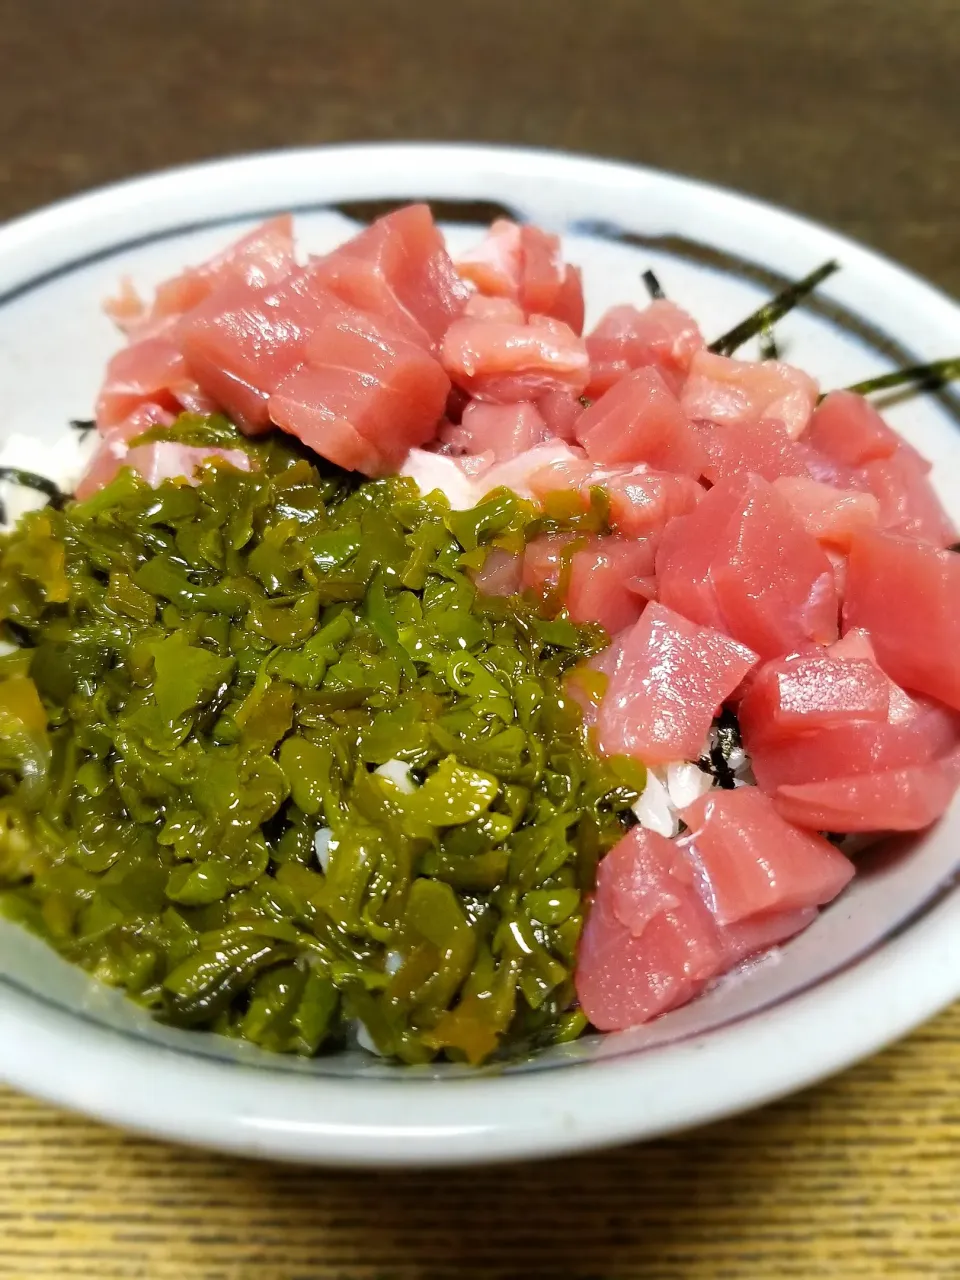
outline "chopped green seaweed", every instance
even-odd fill
[[[242,443],[227,422],[183,416],[172,430],[184,443],[239,443],[256,457],[250,474],[211,461],[197,486],[168,481],[153,490],[128,470],[88,501],[31,512],[0,543],[0,626],[17,649],[0,659],[0,896],[4,911],[39,932],[67,958],[140,1000],[161,1020],[246,1038],[270,1050],[310,1055],[341,1044],[360,1018],[381,1052],[415,1064],[441,1055],[472,1062],[578,1035],[585,1023],[575,1007],[571,968],[597,860],[617,839],[643,783],[642,768],[591,753],[578,708],[565,691],[565,674],[607,642],[602,630],[546,617],[534,601],[479,596],[470,578],[491,547],[517,549],[545,524],[530,505],[502,490],[471,511],[453,513],[439,494],[421,496],[410,479],[362,481],[309,462],[292,442]]]

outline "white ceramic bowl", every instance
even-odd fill
[[[842,1068],[908,1030],[960,995],[960,893],[952,885],[960,843],[960,806],[922,839],[865,859],[865,871],[815,925],[779,953],[646,1029],[580,1041],[525,1065],[482,1071],[397,1068],[359,1053],[308,1063],[281,1059],[208,1035],[161,1028],[118,994],[98,987],[14,926],[0,922],[0,1077],[25,1091],[138,1131],[247,1154],[324,1164],[428,1165],[540,1156],[657,1135],[760,1104]],[[694,312],[708,333],[721,332],[779,285],[833,256],[843,264],[815,301],[777,327],[788,356],[834,387],[906,361],[951,355],[960,350],[960,308],[920,279],[828,230],[758,202],[673,176],[560,154],[493,148],[413,145],[332,148],[267,154],[161,173],[54,206],[0,229],[0,429],[53,439],[71,416],[88,416],[103,366],[118,340],[98,306],[124,273],[146,287],[217,249],[265,214],[294,209],[301,241],[312,251],[335,245],[354,226],[338,207],[348,202],[432,199],[455,247],[468,243],[491,212],[470,202],[493,202],[565,234],[568,257],[584,266],[590,317],[614,302],[644,297],[639,272],[652,265],[670,294]],[[948,395],[898,403],[889,417],[935,464],[934,478],[954,515],[960,515],[960,412]]]

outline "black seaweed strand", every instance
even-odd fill
[[[833,260],[823,264],[804,278],[791,285],[710,344],[709,351],[726,356],[731,355],[752,337],[768,329],[797,305],[820,284],[839,269],[839,263]]]
[[[666,297],[665,293],[657,276],[651,269],[647,269],[642,274],[642,279],[652,300],[660,300]]]

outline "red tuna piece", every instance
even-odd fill
[[[864,720],[887,723],[890,709],[891,683],[872,660],[837,657],[827,650],[789,656],[767,663],[757,672],[739,706],[739,717],[744,740],[756,744],[766,740],[781,740],[811,730],[828,728]]]
[[[198,267],[192,267],[158,286],[152,306],[148,309],[125,281],[120,298],[107,301],[105,309],[124,332],[137,337],[168,331],[177,318],[199,304],[220,284],[229,279],[239,281],[256,289],[263,289],[278,283],[294,268],[293,224],[291,215],[285,214],[266,221],[220,254]]]
[[[449,392],[449,382],[436,360],[418,344],[387,336],[368,318],[357,313],[352,316],[328,315],[304,346],[305,363],[281,382],[268,402],[271,420],[335,463],[374,476],[397,470],[410,448],[433,437]]]
[[[825,644],[837,638],[838,603],[833,568],[814,538],[804,529],[786,501],[763,479],[753,474],[737,484],[719,483],[703,497],[692,514],[672,520],[665,530],[656,559],[660,602],[698,623],[724,630],[765,658],[775,657],[811,642]]]
[[[960,754],[954,753],[925,764],[798,785],[783,785],[775,792],[774,800],[777,810],[789,821],[803,827],[838,832],[908,831],[923,829],[941,817],[955,794],[960,776]]]
[[[549,432],[537,407],[531,402],[501,405],[474,400],[464,409],[460,425],[446,425],[441,431],[440,438],[453,454],[478,454],[489,452],[497,462],[514,458],[549,438]]]
[[[877,527],[880,520],[880,504],[872,494],[854,490],[839,489],[812,479],[790,476],[774,480],[774,487],[789,503],[801,521],[805,529],[823,545],[847,552],[854,534]]]
[[[930,465],[909,446],[901,445],[890,455],[866,462],[860,472],[866,486],[878,501],[880,526],[888,531],[941,547],[950,546],[957,538],[957,529],[944,509],[928,477]]]
[[[216,406],[205,398],[187,366],[179,349],[170,339],[163,337],[148,337],[137,341],[117,352],[108,363],[105,379],[96,404],[96,418],[98,427],[102,432],[121,423],[142,405],[153,404],[165,410],[176,413],[185,408],[195,412],[211,412]]]
[[[474,574],[473,579],[476,588],[488,595],[501,596],[508,596],[520,591],[522,583],[523,556],[519,553],[509,552],[499,548],[492,548],[488,553],[481,569]]]
[[[619,661],[601,705],[597,723],[598,743],[605,754],[629,754],[651,764],[699,757],[713,719],[724,700],[738,687],[757,661],[757,655],[719,631],[697,625],[657,603],[650,603],[623,642]]]
[[[803,477],[808,475],[807,457],[798,444],[790,439],[784,426],[778,421],[764,419],[735,425],[720,425],[709,422],[694,423],[694,428],[706,458],[701,475],[713,485],[723,480],[735,480],[753,472],[771,482],[784,477]]]
[[[588,913],[579,948],[575,980],[579,1003],[592,1024],[601,1030],[618,1030],[637,1025],[691,1000],[724,965],[723,949],[714,921],[696,891],[690,866],[674,843],[638,825],[600,861],[595,898]]]
[[[441,360],[453,382],[479,399],[507,402],[537,399],[561,387],[567,387],[580,394],[589,374],[589,362],[583,342],[566,324],[545,316],[532,316],[528,322],[522,324],[507,320],[464,318],[451,324],[442,342]]]
[[[884,533],[865,533],[854,538],[848,562],[844,608],[844,629],[856,627],[869,631],[880,665],[900,686],[936,697],[955,709],[960,705],[960,556],[913,540]]]
[[[865,398],[850,391],[831,391],[816,408],[804,434],[804,440],[820,453],[848,467],[858,467],[873,460],[888,457],[896,451],[900,442],[897,433],[888,426],[874,407]]]
[[[672,390],[678,392],[689,370],[694,354],[706,345],[696,321],[678,305],[666,299],[656,299],[643,310],[627,305],[616,306],[606,311],[586,341],[591,363],[591,376],[587,394],[592,398],[600,396],[617,381],[633,370],[645,366],[656,366]]]
[[[660,532],[671,519],[692,512],[705,491],[701,486],[688,476],[638,467],[619,475],[604,478],[599,476],[586,482],[587,488],[597,484],[606,491],[609,501],[611,525],[621,534],[638,537]]]
[[[537,402],[537,406],[551,435],[572,443],[576,440],[576,423],[583,412],[584,406],[579,396],[573,388],[564,386],[556,388],[540,398]]]
[[[522,226],[505,219],[497,219],[481,242],[459,259],[457,265],[461,275],[472,282],[482,294],[508,298],[518,303],[526,315],[547,315],[563,321],[578,335],[582,332],[584,309],[580,270],[564,264],[560,238],[531,225]]]
[[[450,323],[462,313],[470,292],[454,267],[427,204],[413,204],[386,215],[324,257],[314,260],[311,266],[318,286],[330,290],[351,306],[386,319],[393,329],[400,327],[399,313],[408,317],[402,332],[412,340],[425,333],[428,342],[438,347]]]
[[[570,557],[570,569],[566,592],[566,605],[573,622],[597,622],[612,635],[632,625],[640,616],[646,600],[631,588],[632,580],[650,570],[650,550],[644,543],[616,537],[603,537],[591,541],[591,545],[576,550]]]
[[[681,397],[684,412],[691,420],[712,422],[722,425],[740,425],[764,419],[781,421],[791,439],[796,439],[807,425],[817,400],[818,385],[808,374],[790,365],[775,361],[743,361],[701,350],[694,354]]]
[[[661,470],[681,472],[696,478],[702,472],[704,457],[700,446],[681,409],[680,404],[655,368],[645,367],[632,372],[618,381],[580,416],[576,429],[577,438],[593,461],[605,465],[646,463]]]
[[[712,790],[682,811],[682,817],[691,832],[680,841],[702,869],[707,882],[717,922],[730,925],[772,912],[791,911],[823,905],[838,895],[855,873],[852,863],[825,839],[791,825],[778,813],[771,799],[755,787],[740,787],[733,790]]]

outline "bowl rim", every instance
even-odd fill
[[[918,920],[859,960],[781,1003],[702,1034],[610,1059],[573,1063],[516,1075],[418,1079],[348,1079],[292,1074],[270,1090],[255,1066],[199,1058],[130,1038],[104,1025],[87,1022],[25,991],[0,984],[0,1078],[29,1094],[141,1133],[228,1152],[305,1163],[363,1167],[438,1166],[551,1156],[661,1135],[722,1118],[814,1083],[899,1037],[960,996],[960,893],[952,890]],[[0,227],[0,276],[9,264],[33,260],[37,280],[64,262],[64,240],[96,259],[98,224],[158,225],[153,201],[185,189],[198,196],[198,214],[222,201],[231,185],[269,189],[271,177],[302,162],[320,163],[369,176],[350,199],[382,198],[385,184],[418,169],[461,175],[477,169],[534,182],[552,177],[619,190],[666,183],[682,195],[717,202],[746,222],[767,221],[824,252],[873,271],[880,292],[908,291],[918,306],[956,325],[960,310],[945,294],[890,260],[797,214],[718,186],[655,169],[561,152],[518,147],[433,143],[362,143],[259,152],[161,170],[60,201]],[[0,281],[0,293],[9,298],[20,291],[16,265],[13,285]]]

